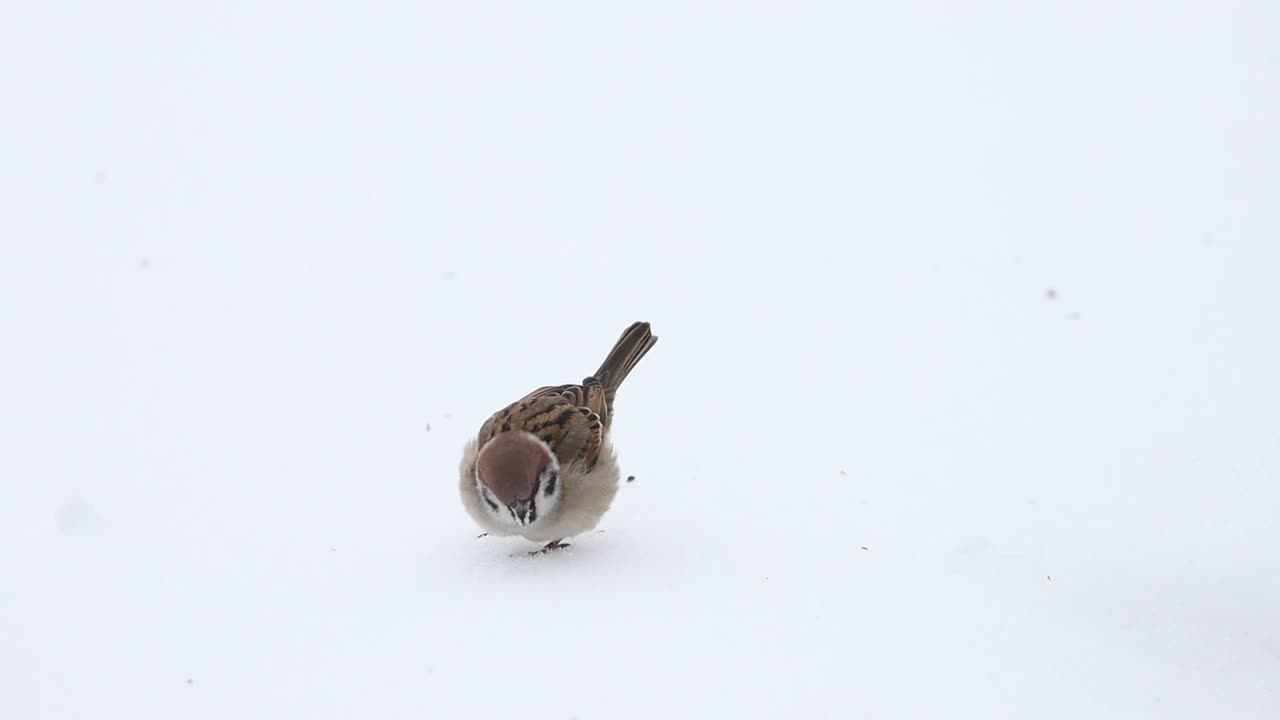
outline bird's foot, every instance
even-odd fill
[[[564,543],[558,540],[547,543],[543,548],[529,553],[531,556],[535,556],[546,553],[553,550],[557,550],[570,547],[570,543]]]
[[[486,537],[490,534],[487,533],[483,533],[475,537],[478,539]]]

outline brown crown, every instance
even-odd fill
[[[503,432],[494,437],[481,451],[477,461],[477,473],[480,480],[503,503],[511,505],[519,501],[527,501],[532,498],[537,478],[548,463],[547,451],[537,440],[523,433]]]

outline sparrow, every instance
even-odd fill
[[[576,384],[540,387],[485,419],[477,435],[465,444],[460,465],[460,493],[465,510],[487,535],[516,536],[547,544],[538,553],[568,547],[564,540],[594,529],[613,502],[619,486],[620,470],[610,436],[616,391],[638,363],[658,341],[647,322],[635,322],[623,332],[597,371]]]

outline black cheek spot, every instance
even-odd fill
[[[499,508],[497,504],[492,500],[490,499],[488,495],[482,492],[481,496],[485,503],[490,507],[492,511],[497,512]]]
[[[549,477],[544,492],[544,496],[549,497],[554,493],[557,485],[558,475],[553,473]]]

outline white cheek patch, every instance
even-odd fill
[[[476,483],[476,491],[488,509],[495,515],[501,516],[500,511],[501,506],[484,485],[477,478]]]
[[[536,518],[540,520],[552,513],[558,506],[562,496],[563,488],[558,466],[553,459],[553,464],[547,467],[539,478],[538,487],[532,500],[536,515]]]

